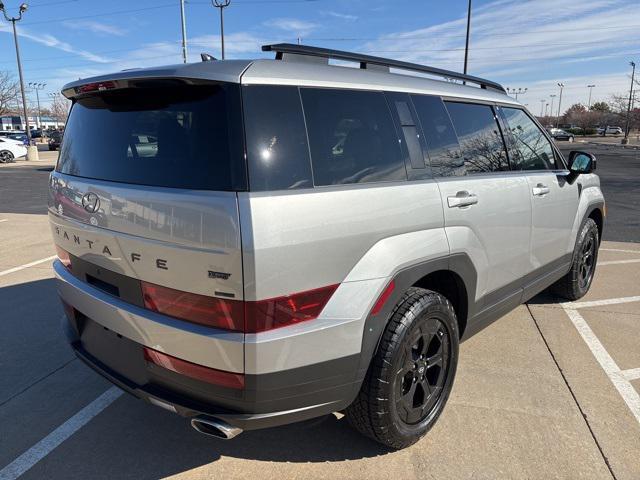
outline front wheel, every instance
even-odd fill
[[[599,233],[597,225],[593,219],[588,218],[584,223],[580,229],[574,250],[573,258],[571,268],[567,274],[553,285],[551,289],[554,293],[569,300],[577,300],[585,295],[588,291],[592,282],[596,267],[598,255],[599,241]]]
[[[4,151],[0,151],[0,163],[10,163],[14,161],[14,156],[11,151],[6,150],[2,150]]]
[[[407,291],[394,310],[386,328],[377,351],[372,361],[358,397],[347,409],[346,414],[349,421],[358,431],[382,444],[395,449],[404,448],[416,442],[426,434],[435,423],[443,410],[452,388],[457,365],[459,338],[456,314],[450,302],[443,296],[433,291],[412,287]]]

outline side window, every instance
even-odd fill
[[[407,180],[407,175],[396,132],[385,97],[381,92],[304,88],[300,90],[303,103],[312,161],[315,186],[343,184]]]
[[[555,168],[554,151],[549,141],[538,127],[523,110],[515,108],[509,108],[501,107],[503,113],[511,135],[513,145],[510,149],[511,158],[514,169],[525,170],[542,170]]]
[[[245,86],[243,90],[243,104],[250,191],[262,191],[313,187],[307,139],[298,88],[286,86]]]
[[[465,169],[467,173],[479,173],[509,170],[505,146],[492,107],[486,105],[451,102],[445,102],[459,140],[464,158]]]
[[[421,95],[411,95],[411,99],[415,107],[425,138],[432,170],[434,176],[460,176],[465,175],[464,160],[461,154],[457,136],[448,113],[441,98],[433,96]]]

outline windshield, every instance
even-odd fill
[[[73,105],[66,128],[57,171],[75,176],[116,182],[178,188],[210,190],[246,190],[241,138],[239,89],[236,85],[224,84],[190,85],[173,83],[104,92],[77,100]]]

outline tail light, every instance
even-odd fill
[[[71,263],[70,254],[66,251],[56,245],[56,251],[58,258],[63,265],[69,270],[71,270]]]
[[[106,81],[102,82],[89,83],[75,88],[77,94],[98,91],[102,91],[117,88],[116,82],[112,81]]]
[[[202,325],[248,333],[255,333],[316,319],[339,285],[333,285],[290,295],[261,301],[243,301],[223,299],[185,292],[153,284],[142,282],[142,289],[145,308],[153,311]]]
[[[321,312],[339,285],[329,286],[294,294],[289,296],[254,302],[245,302],[245,333],[255,333],[315,319]]]
[[[219,370],[207,367],[180,359],[146,347],[144,347],[144,355],[145,361],[182,375],[195,379],[229,388],[240,389],[244,389],[244,375],[242,374]]]
[[[144,304],[146,308],[156,312],[208,326],[231,330],[242,331],[244,319],[243,302],[223,299],[185,292],[153,284],[142,282],[142,289]]]

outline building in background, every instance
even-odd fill
[[[25,127],[24,119],[22,116],[11,115],[0,116],[0,130],[14,130],[23,131]],[[29,116],[29,124],[32,129],[35,129],[39,125],[46,129],[57,128],[64,127],[64,122],[60,122],[49,116],[43,116],[39,118],[34,116]]]

